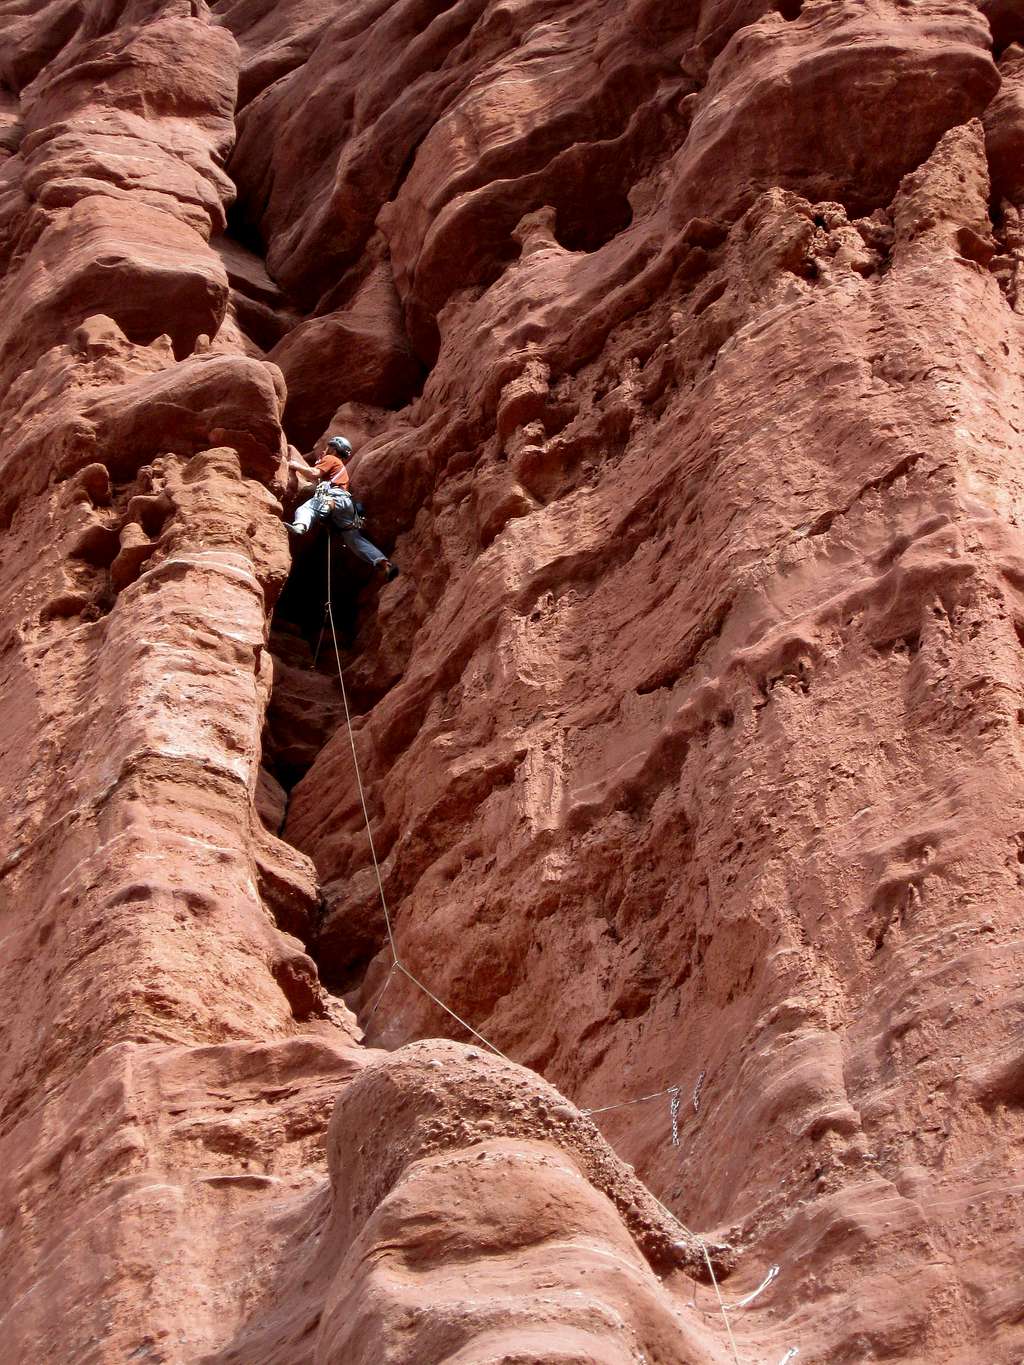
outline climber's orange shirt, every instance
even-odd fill
[[[349,477],[347,469],[343,461],[337,456],[330,452],[326,452],[315,462],[314,466],[322,480],[327,480],[336,486],[347,490],[349,486]]]

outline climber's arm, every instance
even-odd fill
[[[317,481],[319,477],[318,471],[307,462],[293,447],[289,447],[290,456],[287,462],[288,469],[303,477],[308,481]]]

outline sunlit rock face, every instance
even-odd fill
[[[1023,1187],[1024,530],[1023,294],[1024,10],[1007,3],[717,0],[350,0],[0,0],[0,1230],[0,1319],[11,1360],[313,1365],[653,1362],[895,1361],[1017,1365],[1024,1353]],[[348,434],[368,532],[402,571],[386,586],[325,532],[291,544],[284,526],[304,492],[288,462],[332,432]]]

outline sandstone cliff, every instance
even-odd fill
[[[0,0],[0,999],[0,1357],[15,1362],[539,1363],[865,1361],[1019,1364],[1024,1352],[1024,659],[1024,10],[1013,0],[691,0]],[[384,588],[326,538],[292,547],[282,523],[298,495],[286,458],[332,429],[354,440],[353,480],[402,576]],[[324,609],[328,570],[352,721],[351,742]],[[379,888],[352,759],[355,743],[380,873]]]

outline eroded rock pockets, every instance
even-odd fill
[[[373,814],[404,949],[451,1001],[580,1099],[633,1094],[686,1068],[709,1079],[678,1153],[665,1141],[665,1115],[611,1120],[610,1133],[669,1202],[728,1234],[741,1276],[774,1252],[790,1261],[782,1298],[834,1356],[1012,1350],[1020,1316],[1011,1283],[1015,1227],[993,1215],[983,1254],[966,1220],[934,1216],[1011,1184],[1019,1105],[1015,940],[997,907],[1018,896],[1018,547],[1013,523],[1017,256],[1010,48],[999,100],[986,30],[969,7],[810,6],[798,13],[668,17],[661,7],[374,3],[326,18],[300,6],[221,6],[238,37],[247,102],[232,163],[245,207],[229,222],[223,208],[237,50],[200,5],[63,6],[12,18],[0,239],[11,298],[23,295],[31,329],[1,332],[6,595],[15,670],[52,673],[6,701],[6,728],[37,737],[16,752],[9,991],[35,1011],[9,1052],[12,1261],[26,1354],[54,1354],[31,1303],[61,1301],[61,1219],[48,1235],[21,1196],[76,1159],[51,1137],[95,1115],[73,1080],[93,1062],[125,1137],[89,1148],[95,1225],[117,1172],[118,1322],[78,1315],[76,1357],[99,1337],[124,1359],[139,1348],[137,1278],[161,1289],[145,1309],[164,1343],[192,1329],[151,1252],[175,1229],[210,1288],[195,1342],[219,1350],[229,1332],[282,1360],[501,1351],[714,1360],[718,1346],[693,1340],[637,1254],[638,1222],[600,1200],[568,1115],[524,1125],[461,1049],[387,1060],[337,1120],[332,1196],[315,1166],[330,1090],[364,1066],[352,1023],[289,933],[309,936],[318,894],[311,864],[251,818],[281,821],[282,793],[256,774],[269,675],[265,620],[288,563],[280,517],[283,387],[268,346],[301,398],[283,424],[303,443],[335,417],[361,435],[360,480],[411,571],[361,629],[352,663]],[[280,631],[299,677],[282,725],[289,839],[315,856],[329,904],[320,956],[362,998],[382,982],[381,935],[342,735],[334,735],[297,782],[320,737],[297,731],[311,677],[299,633]],[[490,1265],[501,1225],[521,1229],[502,1292],[474,1317],[439,1272],[437,1312],[402,1300],[442,1187],[460,1190],[459,1244]],[[389,1046],[440,1023],[409,991],[374,1026]],[[617,1268],[597,1303],[573,1281],[584,1233]],[[282,1227],[297,1262],[321,1268],[275,1309]],[[140,1176],[180,1163],[196,1180],[149,1207]],[[241,1109],[180,1127],[158,1094],[198,1107]],[[407,1151],[376,1118],[409,1108],[419,1117]],[[392,1240],[403,1250],[380,1274],[346,1258]],[[992,237],[981,111],[1004,208]],[[391,1185],[357,1149],[377,1132]],[[818,103],[838,152],[807,137]],[[285,1116],[264,1095],[266,1071],[289,1096]],[[98,845],[84,825],[102,781]],[[789,1345],[757,1317],[758,1348]],[[190,75],[159,59],[180,39]],[[56,935],[68,972],[38,950]],[[983,979],[989,998],[950,1012]],[[896,93],[879,118],[872,80]],[[265,244],[276,283],[245,247]],[[19,1162],[48,1133],[40,1168]],[[121,233],[114,203],[140,206]],[[175,1053],[169,1081],[150,1046]],[[466,1095],[493,1111],[466,1121]],[[536,1303],[554,1273],[558,1304]]]
[[[713,1226],[734,1218],[747,1236],[799,1247],[808,1276],[816,1255],[850,1266],[863,1248],[905,1266],[913,1240],[957,1244],[957,1227],[926,1227],[901,1203],[900,1230],[888,1243],[875,1223],[888,1189],[914,1190],[916,1107],[927,1102],[910,1069],[924,1063],[932,972],[967,986],[974,952],[955,950],[960,859],[979,860],[1008,895],[1017,895],[1005,821],[989,841],[987,804],[952,850],[940,851],[974,799],[925,778],[958,722],[1007,733],[1005,781],[1014,787],[1018,639],[1002,607],[986,620],[984,601],[1016,602],[1009,530],[986,524],[1008,471],[996,452],[1014,450],[1018,397],[1000,358],[1017,354],[1015,203],[992,204],[979,112],[991,143],[995,77],[984,30],[966,9],[941,44],[914,52],[902,74],[945,92],[920,127],[877,147],[862,128],[878,178],[861,182],[851,161],[829,171],[768,161],[737,178],[755,192],[700,216],[699,140],[679,150],[668,229],[659,202],[595,253],[567,251],[543,206],[516,226],[517,257],[494,282],[445,300],[437,360],[416,408],[368,444],[362,473],[373,499],[390,506],[418,587],[363,634],[355,667],[369,696],[391,691],[360,720],[379,842],[403,944],[456,1007],[578,1096],[602,1094],[641,1056],[637,1090],[675,1075],[679,1019],[689,1021],[689,1076],[708,1070],[723,1101],[694,1120],[683,1174],[666,1154],[662,1118],[616,1129],[630,1151]],[[287,834],[315,854],[329,892],[321,959],[349,983],[383,936],[354,802],[331,829],[317,823],[317,791],[352,787],[346,746],[332,741],[293,796]],[[891,33],[843,34],[843,21],[817,8],[787,25],[784,45],[820,43],[824,69],[857,92],[851,52],[863,37],[879,73],[895,60]],[[912,1312],[888,1336],[855,1312],[836,1350],[915,1350],[910,1337],[934,1329]],[[409,989],[374,1027],[384,1043],[444,1025]],[[880,687],[897,740],[875,768],[858,709]],[[731,1157],[708,1183],[709,1151],[729,1148],[732,1123],[749,1125],[751,1167]],[[689,127],[726,146],[730,99],[720,93],[722,121],[699,101]],[[973,1099],[957,1120],[946,1110],[935,1144],[990,1122]],[[817,697],[835,702],[841,737],[816,745]],[[920,1046],[899,1042],[888,1023],[892,1009],[922,1030]],[[785,1182],[808,1193],[798,1228],[789,1197],[758,1195]],[[979,670],[968,723],[955,678]],[[382,955],[366,977],[365,1002],[375,998],[389,965]],[[989,1132],[994,1171],[1013,1177],[1000,1137]],[[969,1198],[965,1171],[947,1176],[950,1205]],[[920,321],[935,290],[949,307],[933,328]],[[972,1294],[955,1273],[945,1286],[960,1313]],[[1003,1034],[996,1010],[966,1048]],[[980,1331],[1000,1334],[995,1301],[979,1311]],[[869,769],[881,795],[866,805],[856,775]],[[1006,945],[986,958],[994,979],[1005,983]],[[852,1002],[867,992],[872,1023],[854,1023]],[[769,19],[751,39],[767,49],[782,20]],[[919,998],[896,1006],[905,969]],[[789,68],[813,87],[802,50]],[[984,482],[984,514],[965,490]],[[880,1029],[887,1060],[871,1061]],[[893,820],[912,834],[890,841]]]
[[[311,863],[261,828],[254,811],[271,812],[279,794],[258,779],[260,725],[271,681],[266,627],[289,565],[281,516],[284,383],[243,332],[243,293],[253,305],[245,328],[278,327],[285,312],[273,287],[239,248],[206,241],[224,227],[223,215],[178,163],[216,184],[223,106],[220,61],[233,51],[218,36],[202,63],[199,5],[43,11],[65,36],[53,47],[41,40],[39,12],[18,25],[12,62],[31,130],[6,165],[4,300],[23,298],[31,330],[3,333],[4,499],[0,581],[7,677],[0,713],[16,799],[3,815],[4,996],[13,1006],[2,1059],[4,1281],[9,1287],[7,1338],[22,1357],[204,1359],[243,1323],[250,1299],[277,1280],[280,1230],[294,1216],[315,1246],[308,1218],[328,1198],[316,1152],[328,1104],[365,1061],[351,1015],[325,993],[296,935],[308,936],[317,887]],[[546,1186],[570,1186],[580,1209],[544,1230],[542,1253],[486,1315],[459,1329],[467,1347],[494,1333],[548,1356],[564,1323],[535,1309],[536,1284],[556,1271],[569,1309],[584,1257],[624,1264],[573,1318],[572,1343],[598,1341],[642,1293],[636,1332],[669,1342],[686,1330],[637,1245],[647,1237],[667,1265],[686,1260],[636,1183],[590,1133],[589,1164],[610,1163],[620,1209],[587,1183],[584,1160],[539,1143],[535,1204],[550,1203]],[[355,1332],[401,1352],[401,1328],[370,1287],[330,1333]],[[526,1144],[511,1141],[500,1152],[488,1222],[497,1230],[508,1174],[520,1171]],[[550,1091],[542,1105],[557,1106],[548,1139],[567,1135],[575,1114]],[[86,146],[97,106],[111,140]],[[196,59],[188,80],[166,58],[173,49]],[[83,149],[96,151],[81,178],[64,174]],[[48,137],[47,100],[70,140]],[[46,145],[30,198],[27,158]],[[443,1070],[453,1079],[460,1056],[449,1048]],[[501,1091],[532,1084],[505,1076]],[[304,1359],[301,1339],[284,1358]]]
[[[459,289],[489,285],[517,253],[512,234],[522,215],[547,204],[556,208],[558,239],[570,249],[594,250],[644,213],[672,156],[673,208],[681,218],[737,213],[763,188],[778,185],[863,213],[889,202],[901,175],[922,161],[945,129],[981,112],[999,86],[986,22],[971,5],[925,13],[879,4],[863,12],[819,5],[788,20],[772,10],[704,7],[670,18],[656,5],[526,5],[500,15],[478,2],[438,7],[403,2],[321,24],[307,59],[269,84],[242,112],[232,167],[249,220],[257,222],[275,275],[320,314],[357,290],[384,261],[414,346],[429,363],[437,354],[437,312]],[[244,47],[270,37],[243,7],[226,5],[222,13]],[[306,110],[315,107],[323,132],[313,140],[306,135]],[[713,63],[702,65],[693,55],[713,31]]]

